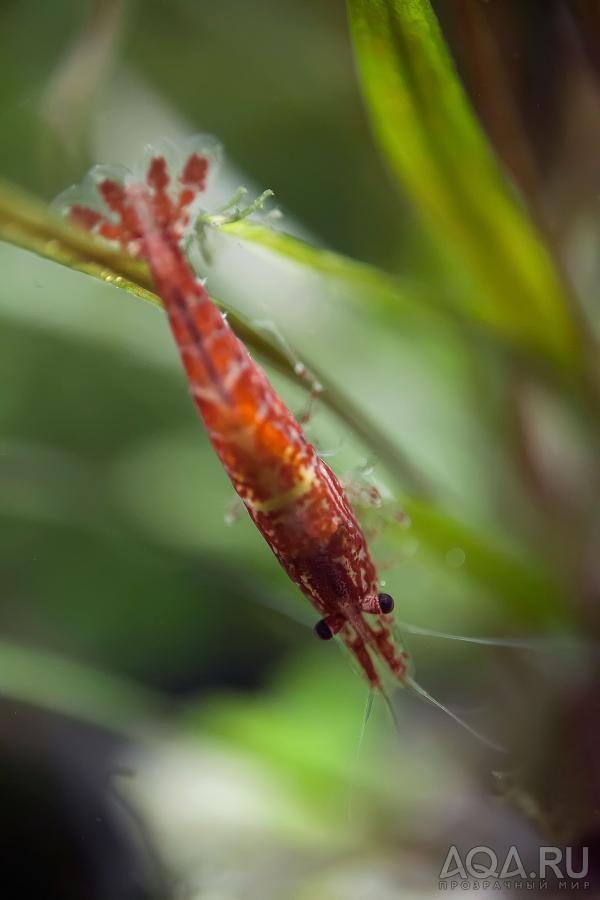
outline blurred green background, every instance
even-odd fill
[[[47,203],[95,162],[134,164],[147,140],[208,132],[223,142],[226,158],[208,193],[216,206],[243,183],[256,193],[271,187],[284,217],[272,226],[341,255],[322,258],[299,244],[271,246],[263,231],[223,230],[210,235],[211,261],[195,260],[211,292],[262,336],[317,369],[325,387],[307,432],[359,498],[375,485],[385,499],[381,510],[359,505],[399,620],[424,629],[527,640],[529,648],[478,646],[431,637],[407,637],[425,687],[509,750],[499,756],[437,713],[407,699],[398,703],[399,735],[378,703],[358,749],[367,691],[338,648],[314,642],[311,611],[246,518],[227,524],[234,497],[193,408],[162,312],[124,292],[16,246],[7,205],[0,247],[0,518],[2,748],[6,761],[5,798],[15,809],[2,828],[18,862],[34,857],[47,897],[348,898],[433,895],[448,846],[488,844],[501,856],[514,842],[535,860],[540,839],[599,845],[596,635],[598,623],[596,284],[598,157],[597,25],[591,4],[450,3],[441,9],[446,38],[498,160],[489,153],[444,55],[427,57],[402,16],[403,2],[387,5],[399,59],[388,57],[378,1],[349,3],[369,110],[384,152],[379,152],[361,94],[343,2],[308,0],[89,2],[4,1],[0,8],[0,175]],[[303,410],[307,388],[265,364],[291,409]],[[54,835],[31,837],[33,819]],[[379,268],[355,270],[347,256]]]

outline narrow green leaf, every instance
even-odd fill
[[[547,250],[502,174],[470,107],[447,50],[429,0],[348,0],[349,19],[367,104],[377,138],[402,187],[410,193],[448,259],[449,275],[454,282],[453,300],[465,315],[529,350],[544,356],[563,369],[577,372],[579,365],[578,341],[558,275]]]
[[[397,317],[402,312],[425,314],[432,310],[447,316],[447,310],[415,283],[408,283],[376,267],[312,245],[287,233],[260,225],[245,218],[222,226],[220,230],[225,234],[234,236],[287,259],[312,271],[347,283],[355,294],[363,293],[369,305],[377,307],[381,312],[392,313]]]

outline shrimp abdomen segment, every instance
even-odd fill
[[[201,303],[196,307],[188,305],[186,310],[169,307],[169,316],[188,378],[192,395],[206,426],[211,440],[236,490],[250,509],[265,513],[276,512],[303,498],[312,489],[320,462],[314,449],[306,440],[297,422],[275,393],[264,374],[221,316],[211,332],[205,337],[194,323],[205,314]]]

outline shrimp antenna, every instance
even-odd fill
[[[356,747],[355,764],[358,765],[366,733],[367,725],[372,712],[375,695],[374,690],[370,688],[368,693],[359,734]],[[348,820],[352,822],[353,816],[353,805],[355,784],[353,778],[349,789],[347,812]]]
[[[410,634],[475,644],[479,645],[513,647],[519,649],[531,649],[532,645],[528,639],[522,638],[502,638],[462,635],[453,634],[430,629],[414,625],[404,622],[397,622],[396,625],[402,631]]]
[[[402,683],[416,696],[420,699],[449,716],[454,722],[461,726],[474,737],[496,752],[503,753],[507,752],[506,748],[486,736],[470,725],[457,714],[431,695],[414,679],[410,675],[406,675]],[[392,711],[395,725],[396,723],[396,717]],[[387,704],[391,707],[389,700]]]
[[[460,635],[430,629],[397,620],[396,625],[400,631],[410,634],[484,646],[493,646],[534,651],[542,651],[546,649],[554,649],[558,647],[569,648],[576,648],[587,644],[597,651],[598,647],[597,642],[590,642],[586,640],[568,636],[560,637],[495,637]]]
[[[367,725],[372,712],[375,694],[373,690],[369,689],[362,722],[357,744],[356,753],[357,762],[360,756],[360,755],[366,732]]]

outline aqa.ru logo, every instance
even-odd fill
[[[556,847],[540,847],[538,870],[526,872],[516,846],[511,846],[501,866],[497,855],[490,847],[478,846],[469,850],[463,862],[457,847],[453,845],[449,850],[439,876],[439,887],[444,890],[458,888],[466,889],[480,887],[497,889],[522,887],[526,889],[543,888],[548,886],[548,878],[558,878],[558,889],[586,890],[590,882],[580,880],[588,875],[588,847],[581,849],[581,868],[576,872],[573,867],[572,848],[566,848],[563,862],[563,849]]]

